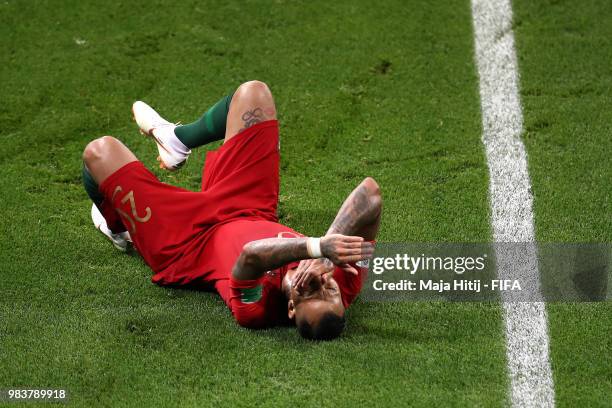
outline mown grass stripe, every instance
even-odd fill
[[[523,126],[523,120],[519,94],[518,73],[512,26],[512,8],[509,0],[472,0],[472,14],[474,27],[476,59],[479,74],[483,132],[482,138],[485,148],[489,170],[493,236],[495,242],[534,242],[533,201],[527,167],[527,158],[525,148],[520,138]],[[549,344],[546,309],[544,302],[512,302],[511,295],[503,295],[503,301],[508,371],[510,382],[510,396],[513,407],[554,407],[554,388],[549,358]],[[498,275],[502,279],[519,279],[528,281],[532,296],[539,298],[539,277],[536,246],[525,246],[532,249],[518,253],[505,246],[499,246],[496,254]]]

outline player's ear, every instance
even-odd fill
[[[288,303],[288,316],[290,320],[293,320],[295,317],[295,305],[293,300],[289,300]]]

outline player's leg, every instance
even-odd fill
[[[225,136],[225,143],[243,130],[263,121],[276,119],[276,110],[272,94],[268,86],[264,82],[258,81],[251,81],[241,84],[234,94],[228,112]]]
[[[242,130],[262,121],[276,119],[276,111],[271,92],[267,85],[263,82],[254,80],[241,84],[236,91],[222,98],[204,113],[202,117],[193,123],[175,127],[174,132],[178,139],[188,148],[195,148],[217,140],[225,139],[226,142]]]
[[[89,143],[83,152],[83,165],[82,172],[84,188],[94,204],[91,213],[92,219],[97,229],[101,232],[120,250],[125,251],[131,246],[131,239],[118,215],[104,203],[104,196],[98,186],[108,177],[124,165],[137,160],[134,154],[118,140],[109,136],[105,136]]]
[[[221,194],[217,199],[220,214],[245,215],[256,215],[273,221],[277,220],[276,215],[279,187],[279,132],[274,101],[267,85],[259,81],[251,81],[241,85],[234,93],[228,115],[225,140],[225,144],[217,150],[207,152],[206,162],[202,178],[202,191],[212,194]]]
[[[235,92],[225,96],[205,112],[203,116],[194,122],[186,125],[176,125],[161,117],[157,112],[144,102],[138,101],[134,103],[132,109],[134,117],[142,133],[153,137],[158,145],[160,167],[170,170],[175,170],[184,165],[192,149],[222,139],[228,140],[240,131],[258,122],[277,118],[271,93],[267,85],[259,81],[250,81],[241,85]]]
[[[351,193],[344,202],[331,226],[328,231],[328,234],[337,233],[348,235],[360,236],[367,240],[375,240],[379,228],[382,211],[382,200],[379,187],[374,178],[368,177],[361,182]]]
[[[83,153],[84,170],[88,173],[96,184],[99,185],[109,176],[120,168],[129,163],[138,160],[134,154],[121,142],[117,139],[111,136],[104,136],[93,141],[88,144]]]
[[[107,136],[91,142],[86,148],[83,155],[84,175],[90,181],[84,183],[89,195],[96,204],[104,224],[112,232],[107,234],[104,229],[96,225],[115,244],[114,236],[127,231],[136,248],[145,261],[156,273],[163,270],[188,252],[193,240],[202,235],[203,225],[210,225],[214,223],[215,201],[200,192],[193,192],[161,182],[141,163],[131,151],[118,140]],[[96,224],[96,220],[92,207],[92,217]]]
[[[104,136],[89,143],[86,147],[83,153],[83,163],[82,174],[84,187],[88,195],[99,210],[103,212],[102,205],[104,198],[103,194],[99,190],[99,185],[109,176],[124,165],[137,160],[136,156],[118,140],[110,136]]]
[[[202,115],[199,119],[194,122],[174,128],[174,133],[177,137],[187,148],[192,149],[216,141],[221,140],[225,137],[227,118],[234,92],[232,92],[219,100]]]
[[[188,156],[191,149],[216,141],[224,139],[226,130],[226,125],[228,113],[233,96],[233,92],[223,97],[207,110],[200,118],[193,122],[185,125],[177,125],[165,119],[151,107],[142,101],[136,101],[132,107],[133,116],[143,134],[154,137],[159,144],[166,148],[175,149],[176,153]]]

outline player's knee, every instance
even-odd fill
[[[244,83],[239,86],[238,90],[243,91],[255,92],[260,93],[270,93],[270,89],[266,83],[258,80],[252,80]]]
[[[86,163],[91,163],[91,162],[103,159],[107,154],[113,144],[119,142],[114,137],[110,136],[104,136],[90,142],[86,147],[83,153],[83,161]]]
[[[261,81],[256,80],[252,80],[244,83],[239,86],[234,95],[234,98],[252,98],[262,100],[269,99],[273,98],[271,92],[267,84]]]

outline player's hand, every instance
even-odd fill
[[[348,264],[356,262],[371,258],[374,252],[374,247],[373,243],[364,240],[364,238],[357,236],[347,236],[339,234],[333,234],[322,237],[320,242],[322,255],[330,260],[336,265],[347,271],[356,275],[358,271]]]
[[[308,286],[311,280],[324,274],[333,272],[334,266],[330,261],[324,258],[319,259],[312,259],[302,260],[299,264],[296,273],[293,278],[292,285],[299,290],[300,290]]]

